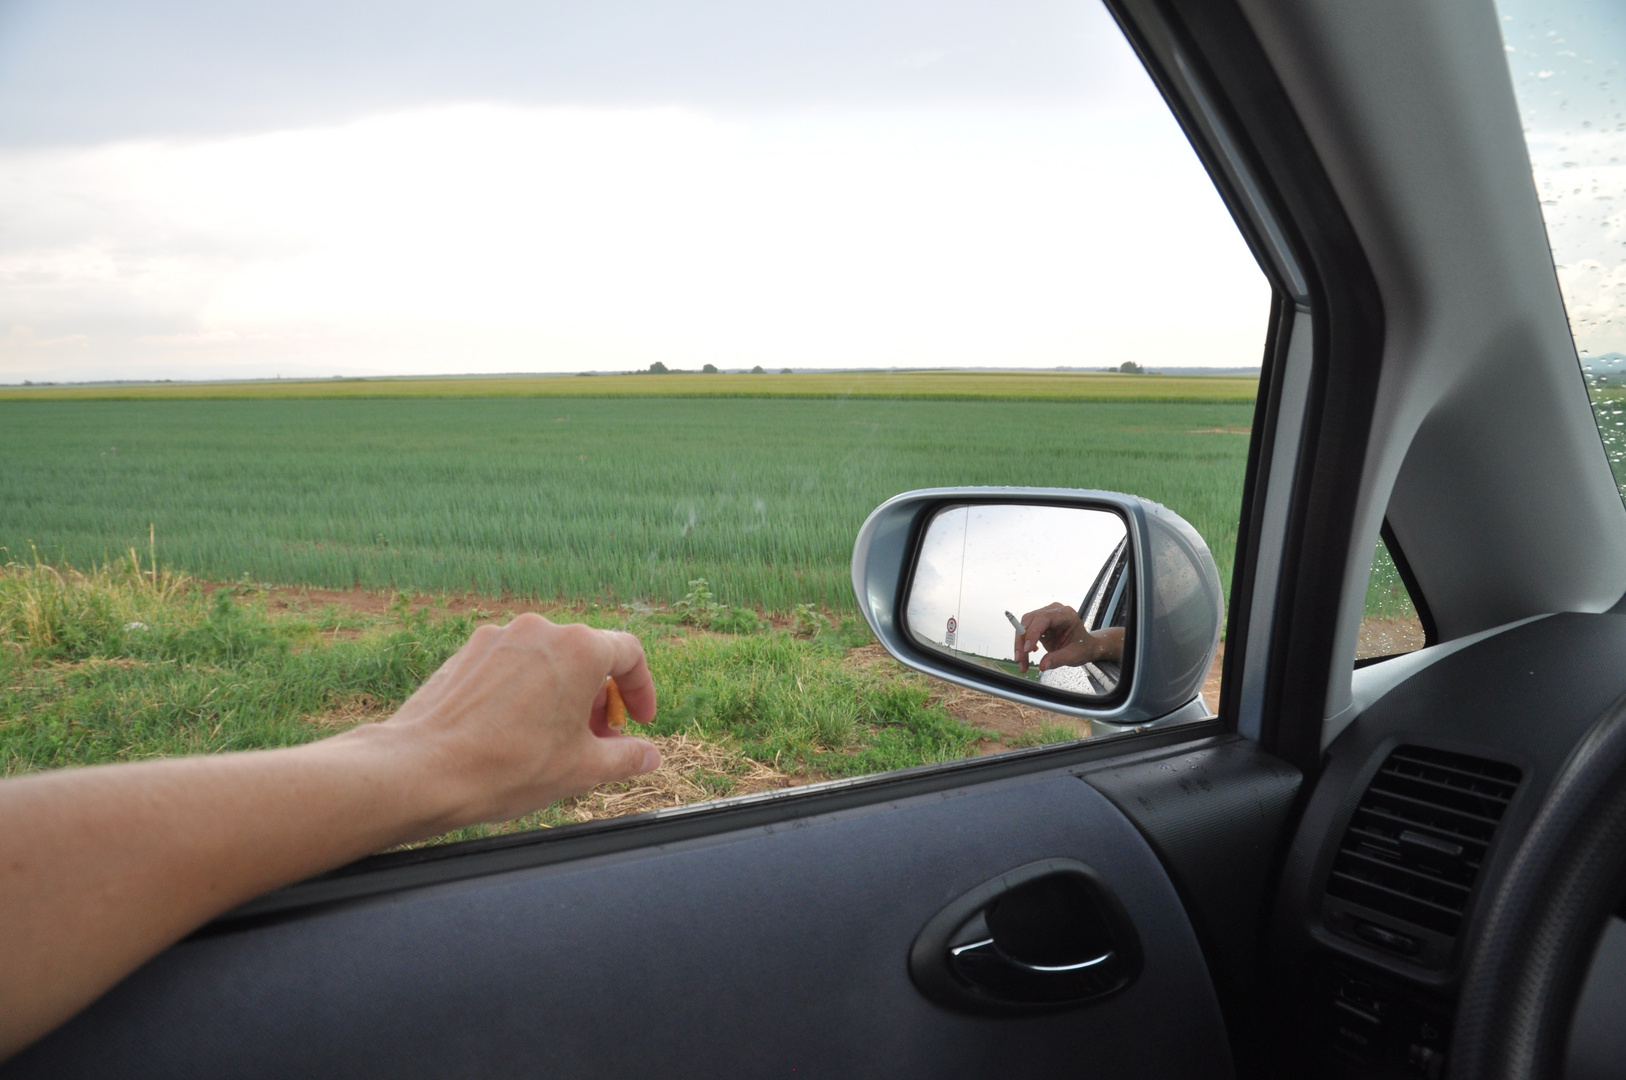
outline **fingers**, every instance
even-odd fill
[[[598,630],[579,623],[556,625],[538,615],[527,613],[517,617],[502,630],[519,635],[533,648],[573,656],[572,665],[579,665],[583,674],[594,679],[591,716],[602,716],[605,697],[602,683],[606,676],[614,676],[621,691],[630,716],[644,723],[652,722],[655,714],[656,693],[641,644],[636,636],[626,632]]]
[[[1071,639],[1082,627],[1077,612],[1066,604],[1056,602],[1026,613],[1021,620],[1027,631],[1016,640],[1017,661],[1021,671],[1026,672],[1029,666],[1028,655],[1042,644],[1048,651],[1038,664],[1042,671],[1066,662],[1051,660],[1060,651],[1065,652],[1071,645]]]
[[[653,771],[661,762],[660,752],[654,745],[642,739],[611,731],[606,722],[607,689],[601,678],[591,706],[589,726],[596,738],[585,752],[588,756],[587,766],[596,776],[593,785],[616,782]],[[609,669],[603,673],[615,679],[630,717],[643,723],[653,722],[656,708],[656,691],[641,643],[635,635],[618,631],[591,631],[602,645],[608,646],[608,655],[601,657]]]
[[[653,771],[661,762],[660,752],[653,744],[633,736],[612,736],[593,740],[593,747],[587,751],[591,759],[586,764],[595,777],[591,786],[621,781]]]
[[[1022,620],[1027,629],[1024,635],[1018,639],[1017,647],[1019,655],[1029,654],[1038,648],[1044,638],[1052,629],[1056,615],[1048,608],[1027,613]]]
[[[1051,627],[1063,626],[1078,620],[1077,612],[1068,605],[1058,602],[1054,602],[1039,609],[1026,613],[1021,620],[1031,634],[1036,622],[1041,622],[1044,626]]]
[[[656,709],[656,691],[641,643],[637,637],[629,633],[614,631],[604,631],[605,636],[612,647],[611,666],[607,673],[615,678],[631,718],[646,724],[654,720]]]
[[[589,715],[589,727],[593,734],[601,738],[612,737],[612,733],[608,725],[608,684],[604,683],[600,688],[591,705]]]
[[[1047,654],[1041,658],[1038,665],[1042,672],[1065,666],[1076,666],[1096,660],[1098,651],[1091,642],[1083,641],[1069,644]]]

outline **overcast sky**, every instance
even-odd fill
[[[633,369],[648,366],[954,366],[1257,365],[1269,302],[1265,283],[1185,140],[1099,3],[885,0],[833,2],[247,3],[16,0],[0,3],[0,381]]]
[[[1015,631],[1004,615],[1009,610],[1016,618],[1055,602],[1078,608],[1127,532],[1122,518],[1109,511],[1069,507],[1000,505],[951,508],[932,519],[924,536],[907,603],[907,619],[914,633],[930,644],[944,646],[949,618],[956,622],[955,650],[985,657],[1013,660]]]

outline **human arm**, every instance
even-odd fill
[[[1030,654],[1042,644],[1048,652],[1037,663],[1041,671],[1099,661],[1122,661],[1124,627],[1109,627],[1093,632],[1086,629],[1077,611],[1063,603],[1054,603],[1027,613],[1019,620],[1026,630],[1016,635],[1014,647],[1016,660],[1021,671],[1026,672],[1030,665]]]
[[[280,885],[331,869],[366,854],[476,822],[510,820],[565,796],[656,768],[660,754],[644,740],[610,734],[604,722],[604,677],[614,675],[633,718],[648,722],[655,712],[655,689],[636,637],[525,615],[504,627],[484,626],[388,720],[301,747],[57,771],[0,781],[0,1060],[71,1016],[156,953],[219,913]]]

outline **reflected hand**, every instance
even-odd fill
[[[1064,666],[1075,666],[1100,660],[1121,661],[1123,648],[1123,629],[1117,626],[1092,633],[1086,629],[1077,611],[1066,604],[1054,603],[1027,613],[1020,619],[1027,631],[1015,637],[1015,658],[1021,671],[1025,673],[1030,667],[1029,655],[1042,644],[1047,652],[1038,661],[1039,670],[1045,671]]]

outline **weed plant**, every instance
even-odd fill
[[[200,588],[173,574],[146,575],[121,562],[86,574],[45,567],[7,567],[0,575],[0,762],[5,775],[42,769],[164,756],[294,745],[332,732],[321,719],[328,714],[395,706],[465,641],[474,624],[463,617],[431,618],[420,612],[405,623],[381,622],[353,641],[324,634],[320,619],[273,616],[255,594],[222,587],[207,598]]]

